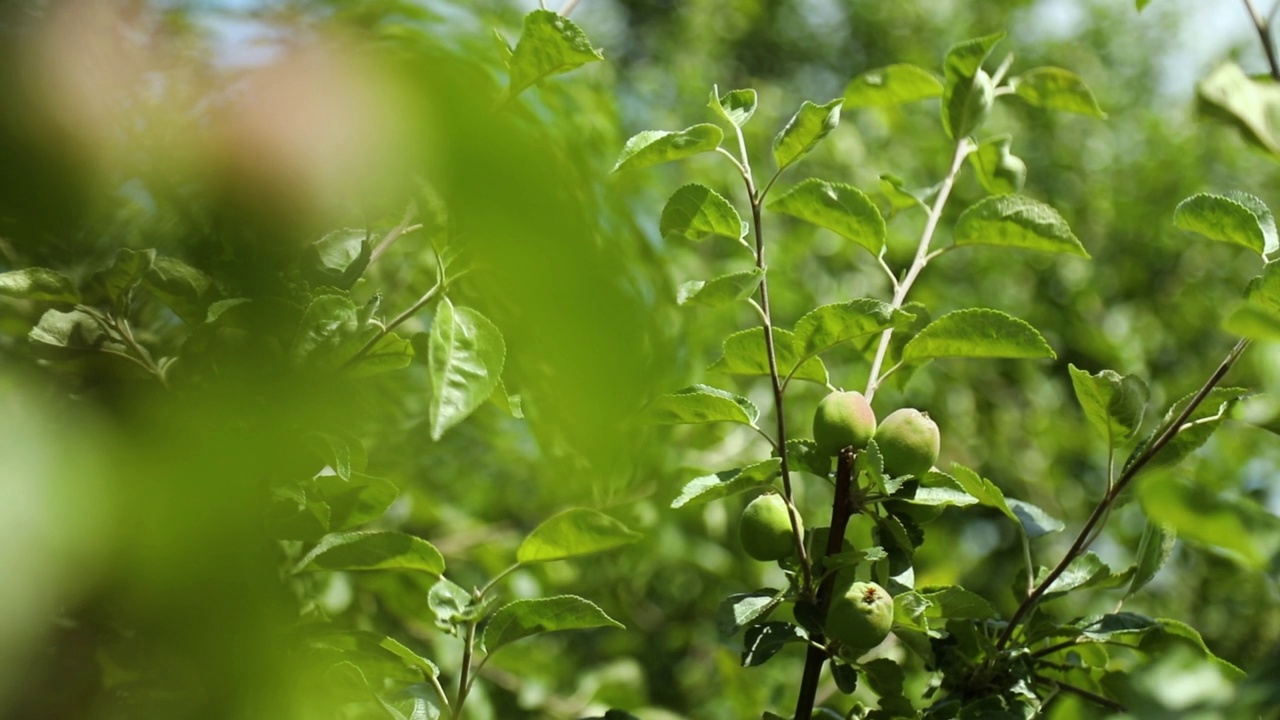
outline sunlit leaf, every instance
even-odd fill
[[[1174,213],[1174,223],[1176,227],[1197,233],[1212,240],[1243,246],[1261,255],[1276,247],[1276,231],[1273,217],[1260,200],[1241,194],[1231,197],[1206,193],[1201,193],[1188,198],[1178,205]]]
[[[704,385],[694,385],[677,392],[657,397],[645,407],[640,416],[643,422],[663,425],[726,422],[754,425],[759,416],[759,411],[754,404],[747,399],[716,388]]]
[[[721,276],[709,281],[690,281],[682,284],[679,289],[677,299],[678,305],[699,305],[715,307],[731,304],[745,299],[751,296],[759,286],[764,276],[764,272],[757,268]]]
[[[843,342],[877,333],[890,327],[899,327],[910,323],[914,318],[910,313],[894,309],[887,303],[867,297],[854,300],[820,306],[801,317],[796,323],[793,332],[795,340],[804,356],[816,355]]]
[[[1129,439],[1140,428],[1145,412],[1149,394],[1146,384],[1135,375],[1121,376],[1113,371],[1104,370],[1092,375],[1069,364],[1069,369],[1075,394],[1087,418],[1103,435],[1111,445],[1118,445]]]
[[[719,97],[713,89],[708,106],[715,111],[718,116],[738,127],[742,127],[752,116],[756,110],[758,101],[756,91],[752,89],[742,89],[731,91]]]
[[[732,374],[759,376],[770,374],[769,364],[763,328],[757,327],[735,333],[725,340],[721,357],[708,368],[712,370]],[[776,362],[779,375],[783,377],[790,375],[796,379],[805,380],[825,385],[829,382],[825,366],[818,357],[805,357],[801,347],[791,332],[774,327],[773,334]]]
[[[500,383],[505,359],[505,344],[498,328],[476,310],[465,307],[456,307],[446,298],[440,301],[430,332],[428,362],[433,391],[429,409],[432,440],[438,440],[450,428],[463,420],[484,403]]]
[[[1225,494],[1188,479],[1170,475],[1149,478],[1140,485],[1139,494],[1144,510],[1152,521],[1170,527],[1184,539],[1219,550],[1249,568],[1261,571],[1280,550],[1280,518],[1251,500]]]
[[[723,130],[714,124],[699,124],[678,132],[662,131],[643,131],[628,140],[611,172],[618,172],[624,169],[633,170],[682,159],[715,150],[723,140]]]
[[[839,124],[842,99],[834,99],[823,105],[818,105],[805,100],[786,125],[775,137],[773,143],[773,156],[780,172],[806,155]]]
[[[679,495],[671,504],[672,509],[701,504],[770,483],[779,473],[781,462],[779,458],[772,458],[741,468],[729,470],[696,478],[686,484]]]
[[[1086,258],[1090,257],[1063,218],[1052,207],[1027,197],[1018,195],[996,195],[982,200],[965,210],[957,221],[953,234],[955,246],[992,245],[1067,254]]]
[[[1025,162],[1010,152],[1012,138],[1006,134],[982,142],[968,157],[969,162],[985,190],[992,195],[1004,195],[1019,192],[1026,181],[1027,170]]]
[[[593,48],[584,32],[572,21],[558,13],[546,10],[536,10],[525,16],[522,34],[508,62],[510,76],[508,96],[513,97],[531,85],[546,77],[569,71],[587,63],[604,59],[600,52]]]
[[[61,273],[45,268],[29,268],[0,273],[0,295],[30,300],[72,303],[79,302],[80,296],[73,282]]]
[[[983,358],[1055,358],[1055,354],[1038,331],[1023,321],[996,310],[974,308],[951,312],[935,320],[907,343],[903,351],[904,362],[917,362],[931,358],[950,357]]]
[[[601,627],[625,627],[607,615],[596,605],[580,597],[568,595],[545,598],[516,600],[498,609],[485,627],[482,644],[490,655],[507,645],[527,637],[550,632]]]
[[[908,103],[941,96],[944,86],[933,74],[919,67],[908,64],[895,64],[863,72],[855,77],[847,84],[844,96],[844,107],[886,106]]]
[[[783,195],[773,200],[768,206],[770,210],[792,216],[830,230],[860,245],[878,257],[884,246],[886,230],[885,222],[879,211],[868,197],[854,186],[810,178],[796,185]]]
[[[298,562],[294,572],[325,570],[400,570],[421,571],[439,577],[445,570],[444,559],[436,548],[424,539],[404,533],[389,531],[358,531],[327,535]]]
[[[521,563],[546,562],[602,552],[635,542],[642,536],[632,531],[619,521],[598,511],[584,508],[573,508],[554,515],[537,526],[522,542],[517,552],[517,561]]]

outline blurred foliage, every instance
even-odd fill
[[[1057,207],[1094,259],[968,249],[940,258],[915,289],[935,315],[976,305],[1006,311],[1043,330],[1056,361],[937,361],[875,397],[881,415],[906,404],[927,410],[943,430],[942,460],[962,463],[1076,528],[1106,486],[1106,449],[1073,399],[1068,365],[1144,377],[1160,410],[1199,386],[1235,340],[1218,328],[1258,263],[1226,245],[1196,242],[1170,222],[1177,202],[1196,192],[1245,189],[1277,208],[1273,164],[1230,128],[1198,119],[1187,87],[1167,88],[1171,49],[1191,16],[1174,3],[1079,2],[1074,26],[1053,28],[1050,2],[936,3],[584,0],[572,16],[606,57],[506,103],[504,56],[532,2],[368,0],[119,3],[14,0],[0,10],[0,222],[0,270],[50,266],[83,284],[127,247],[181,259],[209,276],[213,297],[252,299],[248,342],[202,367],[176,366],[172,390],[117,356],[48,364],[26,339],[48,305],[0,297],[0,498],[0,716],[16,718],[333,717],[344,687],[297,650],[297,617],[395,636],[456,678],[460,642],[435,630],[425,582],[377,573],[289,574],[301,544],[275,542],[264,518],[275,484],[317,473],[330,462],[316,436],[354,437],[367,448],[367,473],[390,480],[400,497],[373,525],[431,539],[461,586],[481,585],[508,566],[527,531],[564,506],[602,507],[644,536],[607,556],[520,568],[503,591],[512,599],[571,592],[591,599],[628,629],[550,636],[511,647],[487,666],[469,709],[475,718],[582,717],[623,706],[643,719],[748,717],[790,706],[804,654],[789,648],[766,667],[745,671],[713,622],[720,597],[783,582],[780,570],[748,561],[735,540],[738,499],[684,510],[668,509],[685,481],[740,459],[753,436],[734,426],[640,429],[628,420],[650,397],[698,382],[725,382],[708,371],[725,336],[755,321],[749,307],[677,307],[678,284],[751,267],[733,242],[673,243],[658,233],[658,214],[671,190],[699,181],[743,207],[743,191],[727,164],[710,155],[640,173],[607,174],[626,138],[644,128],[675,130],[714,119],[704,105],[710,89],[756,88],[760,107],[745,136],[753,157],[766,158],[771,137],[803,102],[838,99],[854,74],[900,61],[936,70],[949,44],[1007,28],[994,58],[1013,52],[1019,69],[1056,64],[1085,77],[1108,119],[1052,114],[1013,99],[997,104],[986,133],[1009,133],[1028,170],[1023,193]],[[392,241],[348,291],[357,308],[377,297],[388,318],[413,305],[435,280],[446,243],[462,268],[449,296],[491,318],[507,342],[502,394],[519,394],[524,420],[492,402],[432,443],[430,371],[424,349],[405,370],[353,381],[298,370],[282,356],[317,279],[295,271],[313,241],[340,227]],[[1255,573],[1195,544],[1179,544],[1169,565],[1126,609],[1191,622],[1215,654],[1245,669],[1275,667],[1280,625],[1276,570]],[[847,182],[875,197],[882,173],[925,188],[942,178],[951,152],[933,101],[898,107],[847,110],[837,131],[779,185],[783,191],[809,175]],[[891,292],[865,250],[835,234],[775,214],[768,219],[773,315],[786,327],[817,304]],[[918,585],[961,584],[1011,613],[1021,572],[1019,535],[996,511],[941,515],[917,554]],[[1280,509],[1280,450],[1266,409],[1252,424],[1234,420],[1176,473]],[[157,359],[187,353],[199,339],[165,303],[139,294],[129,314],[138,339]],[[1120,566],[1136,552],[1144,522],[1136,502],[1119,508],[1095,550]],[[1280,389],[1280,350],[1260,343],[1236,370],[1231,385]],[[888,261],[895,269],[908,263],[923,219],[904,213],[888,222]],[[826,357],[835,386],[862,387],[869,360],[848,347]],[[795,384],[788,422],[803,437],[822,388]],[[1064,616],[1112,611],[1118,591],[1060,600]],[[1156,686],[1198,667],[1176,652],[1144,674]],[[966,172],[943,225],[986,194]],[[1051,566],[1072,535],[1034,540],[1037,561]],[[1154,691],[1132,706],[1158,718],[1176,701]],[[1235,56],[1260,68],[1242,13]],[[771,406],[766,379],[734,386],[761,407]],[[819,515],[827,496],[800,486],[800,509]],[[430,308],[400,326],[405,338],[431,327]],[[1070,719],[1088,711],[1064,701],[1051,715]]]

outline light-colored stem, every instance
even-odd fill
[[[961,169],[964,160],[973,149],[967,138],[961,138],[956,144],[951,164],[931,207],[912,263],[902,281],[897,284],[891,305],[894,310],[900,309],[914,283],[931,258],[930,247],[952,189]],[[894,330],[890,328],[883,331],[869,374],[865,395],[869,403],[883,379],[880,373],[885,361]]]

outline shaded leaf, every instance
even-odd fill
[[[680,188],[669,198],[662,212],[659,228],[663,237],[676,236],[693,241],[700,241],[714,235],[737,239],[745,235],[745,227],[738,213],[727,200],[710,188],[696,184],[689,184]]]
[[[1145,512],[1152,521],[1169,527],[1185,539],[1219,550],[1243,565],[1255,570],[1263,570],[1280,549],[1280,518],[1251,500],[1224,494],[1188,479],[1169,475],[1147,479],[1139,486],[1139,495]]]
[[[1171,555],[1177,538],[1176,532],[1170,527],[1148,520],[1144,528],[1138,548],[1134,575],[1126,595],[1133,595],[1152,580]]]
[[[741,659],[742,667],[754,667],[765,663],[787,644],[802,642],[804,638],[801,629],[791,623],[772,621],[749,627],[744,634],[744,646]]]
[[[517,561],[523,564],[564,559],[606,551],[635,542],[641,538],[640,534],[632,531],[619,521],[599,511],[583,508],[574,508],[559,513],[547,519],[534,529],[522,542],[517,552]]]
[[[306,365],[318,369],[335,369],[355,354],[362,343],[356,338],[359,330],[358,310],[352,301],[345,296],[328,294],[315,297],[305,310],[299,323],[289,350],[290,360],[297,365]]]
[[[1026,163],[1010,152],[1011,136],[1006,134],[984,141],[969,155],[968,159],[984,189],[992,195],[999,195],[1015,193],[1021,189],[1025,182],[1027,172]]]
[[[783,195],[773,200],[768,206],[770,210],[792,216],[830,230],[860,245],[877,256],[883,250],[886,231],[885,222],[879,211],[866,195],[853,186],[810,178],[796,185]]]
[[[617,172],[624,169],[638,169],[668,162],[679,160],[699,154],[714,151],[723,140],[723,130],[714,124],[698,124],[679,132],[661,131],[642,131],[628,140],[611,172]]]
[[[1148,463],[1147,469],[1172,465],[1180,461],[1203,445],[1228,416],[1229,412],[1247,391],[1240,388],[1219,388],[1211,389],[1197,408],[1188,416],[1179,430]],[[1137,444],[1124,465],[1124,473],[1138,459],[1170,423],[1185,409],[1195,395],[1190,393],[1173,405],[1165,415],[1160,424]]]
[[[1093,376],[1069,363],[1069,369],[1075,394],[1087,418],[1099,430],[1112,446],[1118,445],[1129,439],[1141,426],[1149,395],[1147,385],[1135,375],[1122,376],[1110,370],[1103,370]]]
[[[28,338],[36,355],[47,359],[68,360],[105,349],[121,353],[125,347],[112,337],[93,316],[80,310],[65,312],[50,309],[43,314],[35,327],[29,331]]]
[[[1275,156],[1280,156],[1280,85],[1268,77],[1249,77],[1236,63],[1227,63],[1206,75],[1196,87],[1201,108],[1206,114],[1226,120],[1237,127],[1248,141]]]
[[[368,239],[368,231],[354,228],[345,228],[328,233],[308,246],[303,265],[305,275],[314,285],[327,285],[345,290],[350,289],[367,267],[371,257],[372,246]]]
[[[109,267],[92,275],[88,284],[93,290],[119,306],[142,280],[155,261],[157,252],[153,249],[137,251],[127,248],[119,248],[116,253],[112,263]],[[0,279],[0,287],[4,283]]]
[[[979,308],[953,311],[935,320],[907,343],[903,350],[903,362],[917,362],[931,358],[950,357],[985,358],[1055,358],[1056,355],[1038,331],[1023,321],[996,310]]]
[[[922,68],[908,64],[896,64],[866,71],[854,77],[845,88],[844,107],[888,106],[908,103],[943,95],[943,85],[933,74]]]
[[[996,195],[982,200],[966,209],[957,221],[953,232],[954,242],[957,247],[980,245],[992,245],[1067,254],[1085,258],[1090,257],[1063,218],[1052,207],[1022,195]]]
[[[534,635],[551,632],[602,627],[624,628],[596,605],[572,594],[547,598],[516,600],[498,609],[485,627],[482,644],[490,655],[509,644]]]
[[[1061,68],[1051,67],[1038,67],[1026,71],[1011,79],[1010,83],[1017,95],[1033,105],[1048,109],[1077,113],[1098,118],[1105,118],[1106,114],[1099,107],[1092,93],[1079,75]]]
[[[1008,505],[1002,492],[991,481],[981,477],[974,471],[964,466],[957,464],[952,465],[952,475],[964,491],[978,500],[981,505],[997,509],[1007,517],[1020,525],[1020,521]]]
[[[925,615],[930,618],[985,620],[997,618],[998,614],[994,607],[981,596],[956,585],[942,588],[932,588],[922,591],[921,595],[929,604]]]
[[[156,297],[189,325],[198,325],[205,321],[210,301],[212,282],[204,273],[177,259],[164,256],[157,256],[142,281],[143,285]]]
[[[996,43],[1006,35],[1002,32],[965,41],[952,46],[948,51],[944,63],[944,73],[945,81],[941,104],[943,126],[949,138],[957,139],[968,134],[978,127],[993,101],[993,88],[990,78],[980,68]]]

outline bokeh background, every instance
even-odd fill
[[[803,101],[839,98],[852,75],[898,61],[938,70],[948,45],[1007,29],[994,60],[1013,52],[1016,70],[1052,64],[1081,74],[1109,118],[1050,114],[1006,97],[996,107],[986,133],[1008,132],[1029,170],[1025,193],[1059,209],[1094,259],[976,250],[949,254],[930,267],[912,295],[938,314],[974,305],[1001,309],[1036,325],[1059,354],[1054,362],[936,362],[875,398],[881,415],[905,404],[928,410],[943,430],[943,460],[960,462],[1068,522],[1069,533],[1035,541],[1038,562],[1055,562],[1105,484],[1105,448],[1075,404],[1066,365],[1140,375],[1151,385],[1153,418],[1200,384],[1233,343],[1220,320],[1260,263],[1234,248],[1198,241],[1170,223],[1177,202],[1196,192],[1243,189],[1280,208],[1275,161],[1248,147],[1235,130],[1197,116],[1194,83],[1226,59],[1259,73],[1266,67],[1242,4],[1155,0],[1141,12],[1124,0],[881,3],[856,0],[583,0],[571,15],[607,59],[550,81],[495,111],[506,83],[501,41],[514,44],[532,1],[360,0],[297,2],[8,1],[0,17],[0,271],[43,265],[82,279],[108,264],[118,248],[155,248],[206,271],[223,297],[288,299],[287,267],[307,243],[339,226],[386,233],[414,202],[423,228],[398,240],[351,291],[361,302],[378,294],[389,315],[409,306],[434,280],[433,248],[448,243],[474,267],[450,294],[490,316],[507,338],[506,385],[524,400],[523,420],[490,403],[435,443],[430,441],[426,362],[366,382],[331,384],[278,363],[282,327],[267,316],[238,354],[177,393],[107,357],[48,363],[25,339],[47,305],[0,297],[0,716],[14,718],[328,718],[317,675],[290,650],[300,605],[345,625],[397,635],[450,671],[458,665],[458,643],[434,630],[422,584],[372,574],[290,579],[264,521],[263,480],[319,469],[303,438],[320,431],[360,438],[372,473],[394,482],[401,496],[375,525],[426,536],[444,553],[459,585],[479,584],[508,565],[523,533],[563,506],[602,507],[645,534],[643,541],[606,557],[521,570],[508,581],[512,598],[570,591],[594,600],[628,629],[548,636],[509,648],[490,665],[471,708],[475,718],[577,718],[622,706],[648,719],[750,717],[789,705],[803,655],[789,650],[764,669],[740,670],[734,641],[718,638],[713,619],[720,598],[782,581],[780,572],[745,559],[734,538],[741,497],[686,512],[667,507],[687,479],[768,455],[756,436],[733,428],[642,429],[627,420],[649,397],[704,380],[770,405],[766,383],[709,374],[723,337],[754,322],[749,308],[677,308],[677,285],[748,267],[732,243],[672,244],[656,230],[669,192],[696,180],[744,204],[733,170],[716,155],[613,177],[608,170],[630,134],[707,122],[710,89],[756,88],[761,107],[746,129],[749,150],[766,167],[770,139]],[[1211,549],[1180,544],[1158,579],[1125,608],[1192,623],[1217,655],[1248,669],[1280,641],[1276,575],[1246,570]],[[782,185],[813,175],[874,191],[883,172],[921,188],[941,180],[951,153],[933,101],[898,108],[846,110],[839,127]],[[890,292],[867,253],[833,234],[769,216],[773,313],[786,326],[815,305]],[[960,583],[1011,612],[1021,574],[1019,537],[996,513],[947,513],[931,526],[916,569],[920,584]],[[1249,419],[1231,422],[1179,472],[1280,512],[1280,451],[1264,401]],[[185,327],[157,302],[133,308],[140,340],[158,356],[184,354]],[[1119,509],[1096,550],[1118,566],[1132,558],[1143,523],[1137,502]],[[1280,386],[1280,351],[1254,346],[1228,383],[1268,391]],[[922,220],[905,215],[890,222],[889,263],[908,263]],[[829,356],[834,384],[861,388],[869,363],[852,348]],[[796,386],[789,396],[790,425],[803,435],[823,388]],[[1103,592],[1056,610],[1066,616],[1112,610],[1119,596]],[[985,193],[969,174],[958,183],[947,221]],[[800,486],[801,505],[816,518],[828,500],[816,482]],[[421,332],[432,322],[429,309],[404,327]]]

